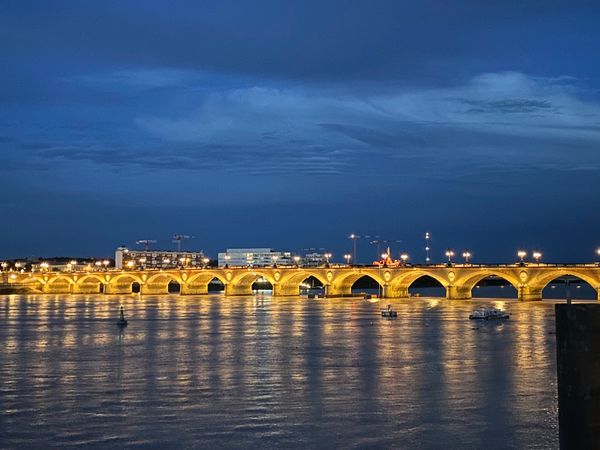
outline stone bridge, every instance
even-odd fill
[[[326,297],[349,296],[354,283],[366,275],[381,285],[382,296],[388,298],[401,298],[409,296],[409,287],[421,277],[428,276],[438,281],[445,289],[447,299],[472,299],[472,289],[482,280],[489,277],[501,277],[517,290],[518,299],[524,301],[541,300],[544,287],[557,278],[568,276],[579,278],[593,287],[598,295],[600,288],[600,266],[592,264],[571,265],[528,264],[524,265],[444,265],[410,266],[393,268],[337,266],[313,268],[297,267],[250,268],[219,268],[156,270],[113,270],[92,272],[4,273],[1,285],[26,288],[32,292],[86,294],[98,293],[113,294],[127,294],[138,291],[144,294],[168,294],[170,283],[178,283],[182,295],[208,294],[208,285],[215,278],[224,284],[226,295],[252,295],[252,284],[263,278],[273,286],[273,296],[299,296],[301,285],[312,276],[323,284]]]

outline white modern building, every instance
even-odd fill
[[[229,266],[230,267],[263,267],[272,266],[275,264],[284,266],[296,264],[291,252],[282,252],[276,251],[270,248],[231,248],[218,254],[218,263],[219,267]]]
[[[150,269],[154,268],[159,269],[177,268],[184,267],[203,267],[207,265],[209,261],[202,252],[178,251],[154,250],[133,250],[126,247],[119,247],[115,253],[115,267],[119,269]]]

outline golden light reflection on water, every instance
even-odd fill
[[[556,447],[555,367],[552,305],[494,301],[490,305],[511,311],[511,319],[502,323],[473,323],[466,316],[481,303],[428,298],[382,301],[339,299],[274,298],[264,293],[251,297],[227,298],[219,294],[204,296],[109,296],[87,295],[1,297],[0,339],[2,346],[0,418],[8,425],[8,446],[25,433],[36,443],[48,442],[61,447],[85,442],[100,443],[107,430],[125,440],[141,439],[148,444],[173,443],[192,446],[199,439],[213,448],[226,444],[249,447],[247,439],[270,436],[272,446],[359,446],[434,446],[441,436],[450,448],[468,439],[475,446]],[[120,302],[124,304],[129,326],[120,332],[115,323]],[[399,312],[396,320],[382,320],[380,311],[388,302]],[[89,414],[101,414],[90,426]],[[537,431],[533,437],[522,424]],[[32,430],[29,426],[33,421],[42,425]],[[74,428],[81,436],[73,439]]]

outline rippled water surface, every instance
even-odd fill
[[[28,446],[34,448],[88,445],[98,447],[309,448],[554,448],[558,447],[553,303],[494,302],[514,314],[506,323],[474,323],[466,319],[476,302],[417,299],[390,301],[399,312],[398,320],[382,320],[378,313],[385,304],[360,300],[309,300],[302,298],[188,296],[130,296],[0,296],[0,448]],[[130,325],[121,333],[115,323],[120,301],[124,301]]]

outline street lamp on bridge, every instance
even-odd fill
[[[357,258],[357,239],[361,238],[362,237],[353,233],[348,237],[348,238],[353,241],[353,260],[356,264]]]
[[[523,266],[524,264],[524,259],[527,255],[527,252],[523,250],[519,250],[517,253],[517,255],[520,259],[520,265]]]
[[[445,255],[448,259],[448,265],[452,265],[452,258],[455,254],[453,250],[449,248],[449,249],[446,250]]]
[[[345,254],[344,257],[345,261],[346,259],[346,264],[349,265],[350,265],[350,261],[352,257],[352,255],[350,254]]]
[[[469,264],[469,261],[472,255],[471,252],[470,252],[467,250],[462,253],[462,256],[465,261],[465,264]]]
[[[536,261],[537,262],[539,266],[539,262],[542,256],[542,253],[538,251],[534,251],[532,254],[532,256]]]
[[[400,255],[400,259],[401,259],[403,265],[406,265],[408,258],[409,260],[409,255],[405,253],[404,253]]]

